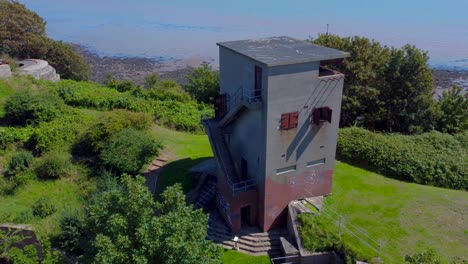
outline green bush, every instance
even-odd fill
[[[428,249],[423,252],[405,256],[405,262],[411,264],[441,264],[442,262],[440,256],[432,249]]]
[[[66,212],[61,216],[60,221],[60,228],[59,243],[60,247],[68,253],[75,255],[81,255],[84,251],[85,239],[84,216],[77,212]]]
[[[358,260],[363,261],[371,261],[376,257],[372,254],[367,252],[363,252],[352,246],[352,241],[342,234],[341,236],[338,228],[330,219],[326,218],[321,215],[317,216],[310,214],[300,214],[298,217],[300,228],[301,236],[303,240],[304,246],[309,252],[315,252],[334,251],[346,260],[346,263],[354,263]]]
[[[203,131],[203,127],[201,124],[201,119],[203,118],[203,114],[212,115],[209,109],[203,105],[198,104],[194,102],[190,102],[184,103],[176,101],[164,101],[157,105],[154,112],[156,117],[161,124],[177,130],[199,133]]]
[[[110,137],[124,129],[132,127],[138,130],[145,130],[151,125],[152,119],[148,114],[142,113],[136,113],[125,110],[115,110],[107,113],[87,129],[83,136],[75,147],[75,152],[80,153],[91,153],[95,154],[99,153],[102,148]]]
[[[36,174],[43,179],[56,179],[62,177],[70,176],[73,170],[73,166],[70,159],[70,154],[63,152],[52,151],[45,154],[44,155],[35,169]]]
[[[40,153],[55,150],[69,151],[70,147],[76,140],[83,129],[90,120],[86,116],[73,114],[75,115],[66,115],[55,119],[49,122],[41,122],[36,128],[28,143],[31,148]]]
[[[408,136],[396,134],[385,134],[375,133],[359,128],[354,127],[350,128],[340,129],[337,151],[339,157],[348,161],[368,166],[387,176],[402,180],[428,185],[457,189],[468,189],[468,181],[466,180],[468,176],[468,158],[466,154],[466,149],[461,141],[456,138],[456,137],[438,132],[431,132],[420,135]]]
[[[9,144],[15,143],[19,143],[21,145],[29,141],[30,137],[32,136],[34,132],[34,128],[29,126],[27,127],[1,127],[0,130],[0,145],[2,148],[6,148]]]
[[[31,152],[25,150],[21,150],[14,155],[8,164],[7,173],[9,175],[15,175],[26,170],[27,169],[31,166],[34,160],[34,158]]]
[[[32,207],[33,213],[33,215],[42,218],[44,218],[48,216],[53,214],[57,210],[53,203],[50,199],[46,198],[41,198],[35,202]]]
[[[62,100],[58,97],[49,93],[40,93],[36,94],[31,91],[23,91],[25,92],[20,92],[13,95],[9,98],[5,105],[5,117],[9,120],[11,124],[16,125],[36,124],[40,122],[45,122],[50,121],[59,116],[63,115],[68,110]]]
[[[104,146],[100,155],[100,159],[106,167],[119,173],[137,174],[141,170],[142,166],[149,162],[152,158],[158,154],[158,152],[162,147],[161,143],[145,133],[132,128],[127,128],[111,136]]]

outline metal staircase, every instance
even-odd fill
[[[234,94],[228,96],[227,108],[227,112],[225,116],[219,121],[219,126],[224,127],[236,119],[236,118],[241,111],[247,109],[257,109],[261,107],[263,103],[262,96],[262,90],[257,90],[245,89],[241,86]]]

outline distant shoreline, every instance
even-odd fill
[[[136,57],[101,56],[91,51],[85,47],[77,44],[72,44],[74,50],[81,54],[90,65],[91,69],[91,80],[96,82],[103,83],[105,80],[107,75],[112,74],[116,80],[131,80],[137,84],[143,84],[146,76],[153,73],[157,73],[163,78],[169,78],[174,79],[183,85],[186,81],[185,75],[189,73],[191,69],[205,63],[213,64],[213,60],[208,60],[201,56],[194,56],[182,59],[159,57],[154,58]]]
[[[74,49],[84,56],[85,60],[90,64],[92,73],[91,80],[96,82],[103,83],[108,73],[111,73],[117,80],[131,80],[138,84],[143,84],[145,76],[153,73],[157,73],[163,78],[170,78],[175,80],[182,84],[186,83],[186,76],[194,66],[195,68],[205,62],[212,64],[216,60],[207,60],[201,56],[196,56],[184,59],[166,58],[162,56],[156,58],[105,56],[100,56],[81,45],[73,44]],[[455,83],[463,87],[464,93],[468,93],[468,70],[452,68],[437,67],[433,69],[435,99],[445,90],[451,88]],[[212,65],[213,69],[217,69],[217,65]]]

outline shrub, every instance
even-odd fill
[[[80,115],[66,115],[47,122],[43,122],[38,125],[35,130],[29,141],[29,146],[34,148],[39,153],[55,150],[59,150],[68,151],[72,143],[74,143],[81,131],[83,126],[90,120],[86,116]]]
[[[21,150],[13,156],[11,160],[8,165],[7,174],[10,175],[15,175],[19,173],[24,171],[31,166],[34,160],[34,158],[31,152],[25,150]]]
[[[40,198],[40,199],[36,201],[32,207],[33,211],[33,215],[42,218],[44,218],[48,216],[53,214],[57,210],[56,208],[50,199],[46,198]]]
[[[131,91],[135,89],[135,86],[133,82],[129,80],[125,80],[121,82],[116,86],[116,89],[120,92],[124,92]]]
[[[126,128],[134,128],[138,130],[143,130],[149,128],[152,120],[148,114],[140,113],[135,113],[124,110],[115,110],[107,113],[89,128],[87,130],[76,147],[81,149],[80,153],[85,152],[90,152],[95,154],[99,153],[103,146],[111,136]]]
[[[60,177],[64,177],[69,176],[72,172],[73,167],[70,158],[70,154],[63,152],[52,151],[45,154],[39,162],[35,170],[39,178],[46,179],[56,179]]]
[[[65,250],[65,251],[74,255],[81,255],[84,251],[85,239],[84,217],[78,212],[66,212],[61,216],[60,221],[60,227],[59,244],[61,248]]]
[[[9,144],[16,143],[20,143],[20,145],[25,143],[29,141],[30,137],[32,136],[34,132],[34,128],[27,126],[29,127],[1,127],[0,130],[0,145],[2,148],[6,148]]]
[[[185,103],[174,101],[164,101],[157,105],[155,109],[155,115],[159,122],[164,125],[174,129],[179,130],[191,132],[203,132],[203,127],[200,122],[203,116],[202,115],[203,111],[207,109],[203,106],[201,106],[194,102]]]
[[[405,258],[405,262],[411,264],[441,264],[442,262],[440,256],[436,254],[436,252],[432,249],[428,249],[423,252],[417,253],[410,255],[406,255]]]
[[[100,158],[105,166],[120,173],[124,173],[135,174],[139,173],[140,169],[154,157],[162,147],[161,143],[157,141],[147,134],[141,131],[136,130],[132,128],[127,128],[110,137],[106,144],[101,151]]]
[[[365,260],[369,261],[375,258],[374,253],[366,252],[362,249],[360,250],[352,246],[353,242],[353,237],[349,237],[342,235],[338,235],[341,233],[336,225],[328,219],[320,215],[316,216],[309,214],[300,214],[298,218],[300,225],[300,230],[304,245],[307,250],[311,252],[315,252],[334,251],[345,259],[347,263],[354,263],[358,260],[362,261]]]
[[[374,169],[387,176],[402,180],[423,184],[456,189],[468,189],[468,181],[465,180],[468,176],[468,165],[466,151],[461,142],[457,138],[450,135],[437,132],[426,133],[421,135],[409,136],[394,134],[383,134],[375,133],[359,128],[354,127],[350,128],[340,129],[337,150],[339,157],[351,162],[355,162],[366,165]]]
[[[35,124],[42,122],[46,122],[64,114],[68,110],[62,100],[56,96],[48,93],[43,93],[35,94],[29,90],[12,95],[6,103],[5,108],[5,117],[14,125],[25,125],[30,123]]]

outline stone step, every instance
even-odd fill
[[[271,247],[280,248],[281,244],[280,240],[264,241],[251,241],[240,238],[238,240],[238,244],[240,245],[244,245],[252,248],[256,248]],[[209,234],[207,238],[211,240],[216,241],[220,243],[228,242],[229,241],[233,241],[233,238],[230,237],[218,236],[211,234]]]
[[[278,246],[278,248],[274,248],[266,246],[267,247],[252,248],[238,243],[237,245],[240,252],[246,253],[246,254],[258,256],[262,255],[279,256],[281,255],[281,250]],[[231,249],[234,247],[235,243],[231,241],[227,241],[229,242],[220,243],[224,248]]]

